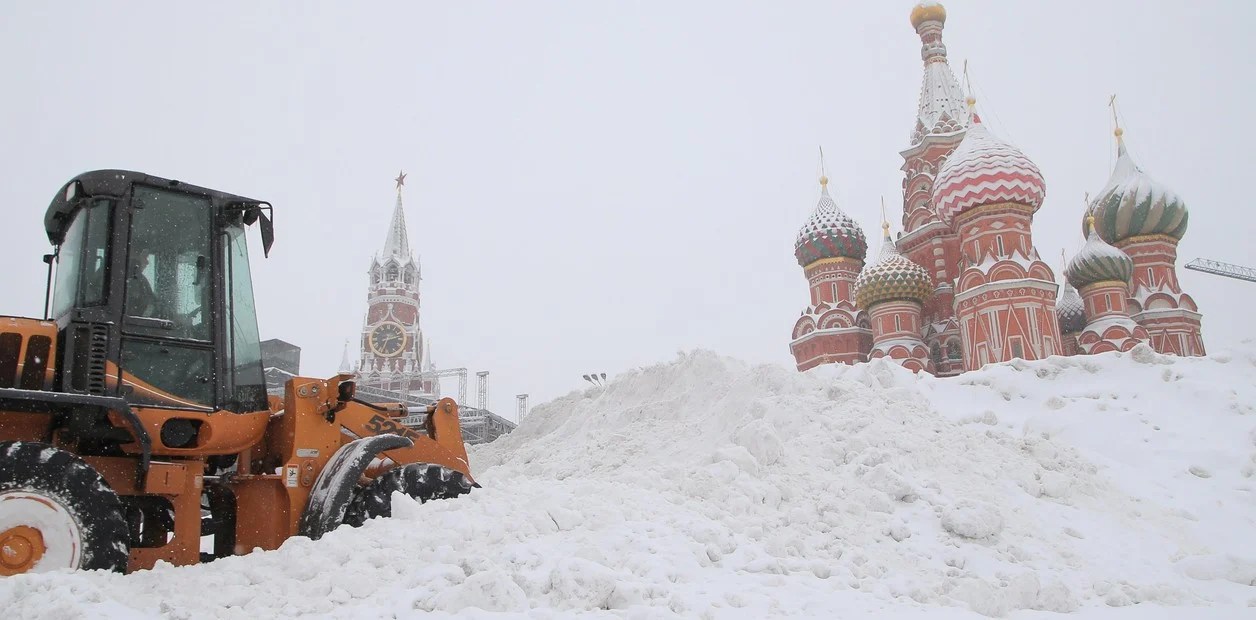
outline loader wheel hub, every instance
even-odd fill
[[[17,526],[0,533],[0,575],[9,576],[29,571],[43,556],[46,549],[43,542],[43,538],[39,531],[29,526]]]
[[[83,558],[83,550],[81,530],[69,510],[51,496],[22,490],[0,492],[0,577],[30,572],[43,572],[66,568],[79,568]]]

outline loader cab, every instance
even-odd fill
[[[106,170],[86,173],[71,180],[53,200],[45,218],[45,229],[55,249],[49,260],[57,275],[50,285],[49,319],[58,325],[59,363],[56,381],[60,391],[125,397],[133,405],[208,411],[256,412],[267,407],[246,234],[257,223],[267,254],[274,235],[265,202],[135,172]]]

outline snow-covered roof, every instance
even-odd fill
[[[997,256],[992,252],[985,254],[982,258],[981,262],[968,267],[975,268],[983,273],[988,275],[995,265],[1005,262],[1011,262],[1017,264],[1027,272],[1029,272],[1033,265],[1040,262],[1040,260],[1035,251],[1031,251],[1030,255],[1023,254],[1018,247],[1013,247],[1010,253],[1003,256]]]
[[[874,264],[864,266],[856,280],[854,294],[857,306],[862,309],[868,309],[877,304],[889,301],[904,300],[923,302],[932,294],[933,284],[929,273],[922,267],[900,253],[888,232],[888,223],[879,258]]]
[[[1113,327],[1120,327],[1131,333],[1138,327],[1137,323],[1127,315],[1115,314],[1103,317],[1088,322],[1083,333],[1092,332],[1098,335],[1102,338],[1104,332]]]
[[[1079,333],[1086,327],[1086,320],[1083,301],[1075,288],[1066,281],[1061,296],[1057,302],[1056,313],[1061,333]]]
[[[1133,271],[1133,261],[1123,252],[1104,241],[1092,227],[1082,248],[1068,264],[1065,274],[1070,285],[1080,288],[1097,282],[1112,281],[1129,282]]]
[[[917,337],[902,337],[890,339],[882,340],[876,343],[871,349],[875,351],[879,350],[888,353],[894,346],[900,346],[911,349],[917,346],[925,346],[923,340]]]
[[[933,186],[932,202],[939,218],[950,227],[957,215],[971,208],[994,203],[1009,202],[1027,205],[1035,211],[1041,206],[1045,197],[1045,182],[1037,166],[1017,148],[995,136],[980,121],[975,121],[968,130],[964,138],[941,167]]]
[[[827,190],[827,178],[821,178],[821,195],[815,208],[807,221],[800,230],[795,243],[795,255],[798,262],[803,267],[818,260],[837,257],[843,257],[862,260],[866,257],[867,242],[863,231],[853,219],[839,208]]]
[[[1110,179],[1091,204],[1087,215],[1094,215],[1100,236],[1111,244],[1135,236],[1159,234],[1181,239],[1186,231],[1189,213],[1184,202],[1173,190],[1153,179],[1138,166],[1129,154],[1122,137],[1123,131],[1117,130],[1118,156]],[[1083,233],[1087,224],[1083,218]]]
[[[399,187],[396,201],[385,243],[381,260],[385,261],[390,258],[395,258],[401,263],[414,262],[408,241],[401,193]]]

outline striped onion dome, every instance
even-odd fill
[[[1188,213],[1185,203],[1175,192],[1150,177],[1135,163],[1127,151],[1118,128],[1118,157],[1109,181],[1090,205],[1088,215],[1094,215],[1099,235],[1111,244],[1136,236],[1161,234],[1181,240],[1187,228]]]
[[[804,267],[818,260],[840,257],[862,260],[866,257],[867,243],[864,233],[857,223],[839,208],[827,190],[827,177],[821,177],[822,192],[817,205],[808,220],[800,230],[795,245],[795,255],[799,265]]]
[[[992,135],[976,117],[964,138],[940,168],[933,187],[932,200],[935,211],[941,220],[949,226],[960,213],[983,205],[1007,202],[1029,205],[1036,212],[1045,199],[1045,182],[1037,166],[1015,147]]]
[[[1129,283],[1133,272],[1133,261],[1123,252],[1103,240],[1097,232],[1097,227],[1092,227],[1084,246],[1066,267],[1065,275],[1069,283],[1079,289],[1094,283],[1104,281],[1117,281]]]
[[[1064,291],[1056,306],[1056,313],[1061,333],[1079,333],[1084,330],[1087,322],[1084,310],[1084,304],[1076,289],[1066,281],[1064,287]]]
[[[888,224],[884,226],[885,233],[881,253],[876,262],[863,268],[855,282],[854,296],[857,307],[866,310],[879,303],[890,301],[911,301],[922,303],[932,294],[933,286],[929,273],[922,267],[899,253],[894,242],[889,236]]]

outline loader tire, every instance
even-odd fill
[[[44,443],[20,442],[0,442],[0,576],[63,569],[126,571],[129,554],[129,531],[122,502],[97,471],[77,456]]]
[[[435,464],[414,463],[395,468],[379,476],[368,485],[360,489],[346,514],[345,522],[358,527],[367,519],[379,517],[391,517],[391,502],[393,492],[401,492],[422,502],[451,498],[468,493],[472,485],[462,473]]]

